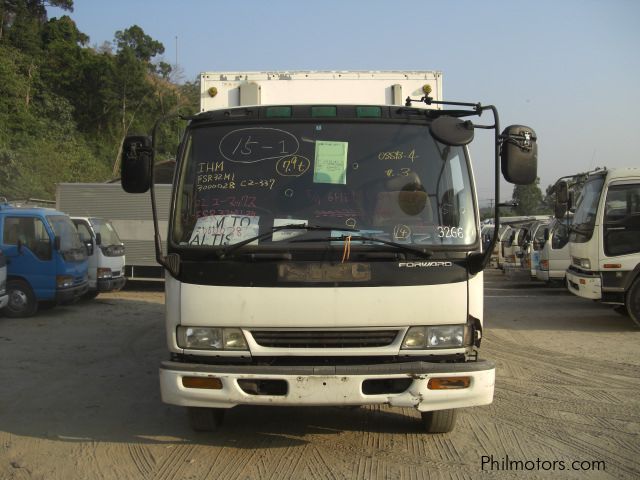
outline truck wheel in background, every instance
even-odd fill
[[[189,422],[193,430],[197,431],[206,432],[216,431],[221,426],[224,416],[225,410],[217,408],[188,407]]]
[[[421,412],[422,420],[423,425],[427,433],[449,433],[454,429],[457,416],[457,409],[447,409],[445,410],[441,410],[425,412]]]
[[[7,306],[3,309],[3,313],[7,316],[13,318],[19,318],[28,317],[34,315],[38,308],[38,304],[35,295],[28,283],[20,279],[12,279],[7,282],[7,291],[9,298]]]
[[[640,277],[637,277],[627,292],[625,298],[625,304],[628,314],[638,327],[640,327]]]

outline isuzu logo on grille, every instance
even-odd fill
[[[449,267],[453,266],[453,262],[443,261],[426,261],[422,262],[402,262],[398,263],[399,268],[422,268],[443,267]]]

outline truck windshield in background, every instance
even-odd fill
[[[86,260],[87,256],[86,250],[79,238],[77,230],[69,217],[62,215],[48,215],[46,218],[56,237],[60,237],[60,251],[66,261],[81,261]]]
[[[576,212],[572,219],[573,224],[570,235],[570,242],[581,243],[589,241],[593,234],[600,197],[604,182],[604,176],[599,176],[587,182],[584,187],[578,200]]]
[[[115,245],[119,246],[123,244],[117,233],[115,229],[110,222],[103,219],[97,218],[91,218],[90,220],[95,232],[100,234],[101,238],[101,245],[107,247]]]
[[[294,224],[327,227],[331,232],[314,232],[324,239],[351,234],[341,228],[357,230],[359,235],[389,241],[427,247],[431,250],[466,247],[477,244],[477,232],[474,199],[466,151],[463,147],[446,147],[434,141],[425,125],[402,122],[314,121],[284,122],[267,127],[248,124],[194,126],[186,139],[177,191],[172,237],[174,245],[181,249],[206,246],[221,247],[244,241],[280,226]],[[282,245],[288,250],[304,245],[300,240],[303,230],[284,230],[250,243],[245,247],[258,250],[265,245],[273,248]]]

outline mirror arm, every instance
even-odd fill
[[[487,249],[484,253],[484,257],[482,263],[482,269],[486,268],[490,261],[491,255],[497,242],[500,225],[500,209],[501,205],[499,201],[500,199],[500,148],[502,142],[500,136],[499,117],[498,112],[496,107],[492,105],[481,107],[479,103],[478,106],[484,110],[491,110],[494,118],[494,179],[495,185],[494,196],[495,200],[494,211],[494,224],[493,235]]]
[[[156,253],[156,261],[163,267],[173,272],[165,260],[162,249],[162,242],[159,228],[155,190],[155,155],[157,144],[158,130],[161,124],[174,118],[180,118],[181,116],[177,113],[171,113],[155,121],[152,133],[151,164],[151,177],[150,192],[154,232],[154,242]]]

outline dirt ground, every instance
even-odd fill
[[[498,478],[629,478],[640,478],[640,329],[608,307],[572,296],[560,288],[548,289],[521,278],[508,278],[497,272],[487,272],[485,294],[485,333],[481,356],[497,361],[497,377],[494,404],[463,410],[454,433],[443,435],[421,434],[417,411],[397,408],[289,408],[237,407],[228,413],[219,433],[194,433],[189,428],[184,409],[161,403],[156,368],[166,358],[163,327],[163,293],[149,288],[99,296],[95,301],[40,312],[32,318],[17,321],[0,316],[0,479],[283,479],[383,479],[476,478],[489,475]]]

